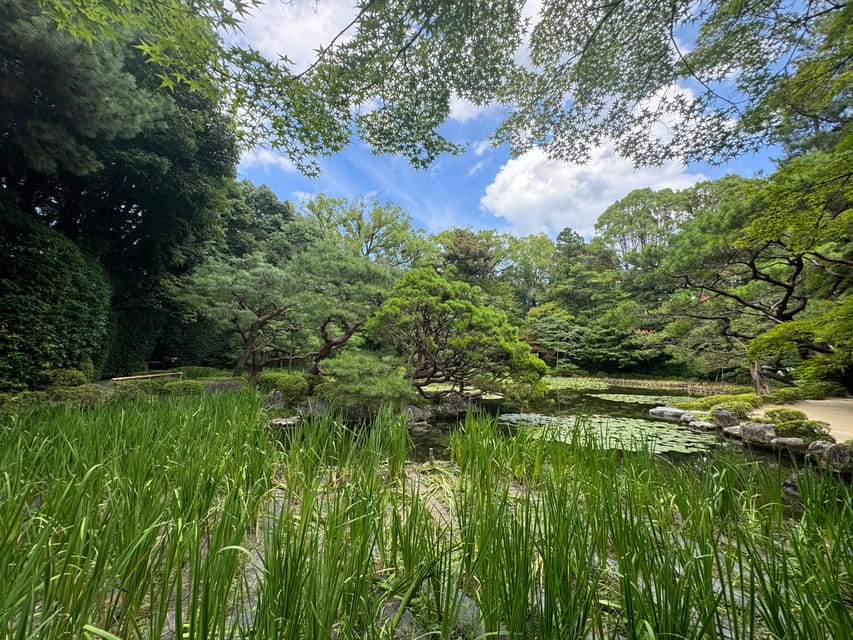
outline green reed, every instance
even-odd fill
[[[451,438],[452,464],[417,467],[407,461],[410,445],[404,418],[382,412],[373,423],[353,427],[331,414],[272,437],[255,394],[241,392],[193,399],[109,403],[94,409],[28,408],[0,419],[0,637],[197,638],[467,638],[507,636],[514,638],[850,638],[853,627],[853,498],[846,482],[810,471],[800,477],[801,507],[792,509],[780,492],[781,472],[727,453],[673,463],[642,449],[627,454],[614,451],[580,428],[567,443],[554,443],[525,429],[504,433],[490,417],[469,416]]]

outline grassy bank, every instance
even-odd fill
[[[111,402],[93,409],[53,408],[23,410],[0,417],[0,638],[106,637],[131,638],[355,638],[425,637],[610,638],[620,634],[629,638],[849,638],[853,625],[853,501],[849,487],[828,478],[806,475],[800,485],[804,503],[796,518],[784,504],[777,472],[731,457],[697,459],[690,465],[668,463],[648,453],[620,454],[579,436],[566,447],[520,434],[506,439],[488,419],[470,418],[451,440],[451,463],[424,467],[407,463],[408,442],[405,421],[383,414],[371,428],[352,432],[331,418],[313,422],[274,439],[268,432],[256,395],[247,392],[154,402]]]

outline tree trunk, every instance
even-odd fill
[[[769,393],[770,389],[768,384],[761,374],[757,361],[749,360],[749,366],[750,374],[753,380],[756,394],[761,395],[765,395]]]
[[[242,376],[249,361],[250,356],[252,356],[254,369],[254,357],[255,345],[258,333],[258,329],[254,324],[246,330],[242,330],[237,326],[240,335],[244,343],[243,350],[232,372],[232,377],[238,377]]]

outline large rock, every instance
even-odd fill
[[[803,439],[795,437],[776,437],[771,440],[770,444],[773,448],[791,451],[797,453],[804,453],[808,450],[808,445]]]
[[[469,397],[456,393],[452,393],[445,396],[441,397],[437,403],[423,407],[411,406],[407,408],[408,419],[410,424],[416,423],[433,422],[437,421],[457,418],[467,412],[469,408]]]
[[[808,454],[813,457],[818,459],[822,458],[823,454],[834,444],[827,441],[821,440],[817,440],[810,443],[808,447]]]
[[[651,408],[649,411],[650,416],[654,418],[676,422],[680,422],[683,415],[687,413],[685,410],[664,406]]]
[[[736,439],[742,439],[742,427],[739,425],[735,425],[722,428],[722,433],[724,436]]]
[[[741,426],[742,441],[750,443],[769,445],[776,436],[775,425],[763,423],[746,423]]]
[[[716,429],[715,425],[711,423],[706,421],[693,420],[688,423],[687,427],[693,431],[702,433],[710,431],[714,431]]]
[[[824,468],[835,472],[848,474],[853,473],[853,446],[844,444],[833,444],[824,450],[819,461],[820,466]]]
[[[718,407],[713,410],[713,416],[714,422],[717,427],[722,429],[726,427],[735,426],[739,424],[739,420],[736,414],[730,411]]]

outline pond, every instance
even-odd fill
[[[500,424],[510,433],[519,428],[529,428],[546,438],[568,442],[574,437],[594,436],[605,446],[624,450],[649,449],[661,454],[688,454],[701,453],[720,445],[715,433],[696,433],[676,423],[651,419],[648,409],[688,398],[683,392],[654,389],[626,387],[609,387],[601,383],[598,388],[576,389],[552,389],[541,402],[522,411],[517,407],[499,400],[483,401],[481,405],[484,411],[496,415]],[[414,459],[421,462],[429,459],[430,453],[437,458],[444,458],[450,432],[457,424],[441,424],[425,433],[414,435],[415,448]]]

